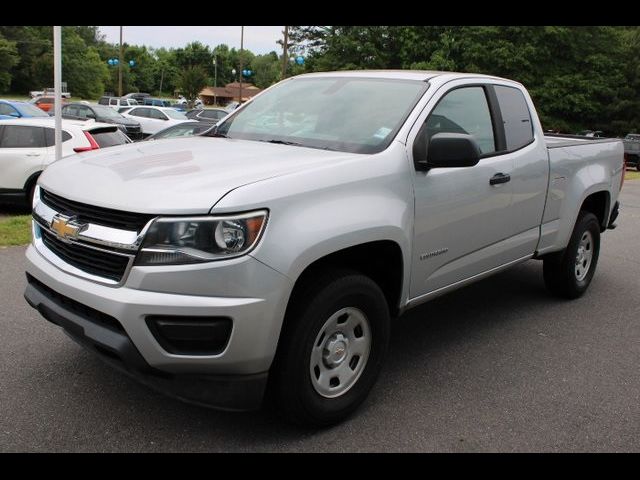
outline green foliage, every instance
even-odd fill
[[[268,54],[255,56],[250,64],[250,68],[254,73],[251,80],[258,88],[266,88],[278,81],[280,76],[280,61],[277,53],[273,51]]]
[[[64,60],[62,64],[62,73],[63,79],[67,82],[69,90],[75,95],[85,98],[96,98],[100,96],[104,90],[104,83],[108,76],[108,72],[107,65],[101,60],[98,52],[95,47],[88,47],[80,35],[72,29],[63,29],[62,36],[62,44]]]
[[[545,129],[557,129],[570,133],[585,129],[602,130],[609,134],[623,134],[640,129],[640,27],[551,26],[293,26],[289,28],[289,54],[305,56],[305,65],[287,64],[286,77],[306,72],[352,69],[421,69],[483,73],[517,80],[527,87],[536,105]],[[221,86],[238,80],[242,69],[250,68],[254,73],[250,80],[262,89],[281,79],[282,59],[277,52],[257,56],[247,50],[241,51],[224,44],[212,48],[194,40],[183,48],[169,49],[124,44],[122,68],[124,92],[141,91],[170,94],[184,84],[201,83],[203,73],[206,85]],[[0,26],[0,90],[23,94],[53,85],[52,26]],[[96,98],[105,91],[118,91],[118,67],[107,67],[108,58],[119,58],[119,45],[107,43],[96,26],[64,26],[63,31],[63,77],[73,95]],[[136,61],[135,67],[129,67],[128,60]]]
[[[7,92],[11,83],[11,71],[15,64],[18,63],[19,59],[15,42],[8,41],[0,35],[0,92]]]
[[[296,51],[307,51],[306,71],[378,68],[398,68],[472,72],[501,76],[519,81],[527,87],[536,105],[545,129],[558,129],[570,133],[589,128],[617,135],[640,130],[640,27],[577,27],[555,26],[551,27],[477,26],[404,26],[315,27],[289,27]]]
[[[0,247],[11,245],[23,245],[28,244],[31,240],[31,215],[21,215],[0,219]]]
[[[193,103],[207,83],[207,76],[205,70],[199,65],[186,67],[180,77],[178,85],[183,96],[187,99],[190,108],[193,108]]]

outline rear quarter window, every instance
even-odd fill
[[[45,128],[45,137],[46,147],[50,147],[55,145],[55,129],[51,128]],[[63,143],[71,139],[73,137],[66,131],[62,129],[62,141]]]
[[[505,131],[507,151],[511,151],[519,149],[529,144],[533,141],[533,130],[531,117],[526,100],[522,92],[517,88],[495,85],[494,87],[501,113]]]

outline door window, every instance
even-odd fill
[[[492,120],[485,92],[482,87],[476,86],[455,89],[446,94],[439,102],[427,119],[423,130],[429,140],[435,133],[458,133],[471,135],[476,141],[483,155],[494,153],[496,149]]]
[[[162,111],[158,110],[152,109],[150,113],[151,113],[151,118],[159,120],[167,120],[167,117]]]

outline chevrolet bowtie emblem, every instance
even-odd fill
[[[81,232],[88,226],[85,224],[79,224],[72,217],[68,217],[58,214],[53,217],[51,224],[51,229],[60,237],[64,239],[76,238],[80,232]]]

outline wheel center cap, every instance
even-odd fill
[[[326,342],[323,353],[323,359],[326,365],[332,367],[339,366],[346,358],[348,354],[348,340],[342,333],[338,332],[329,337]]]

